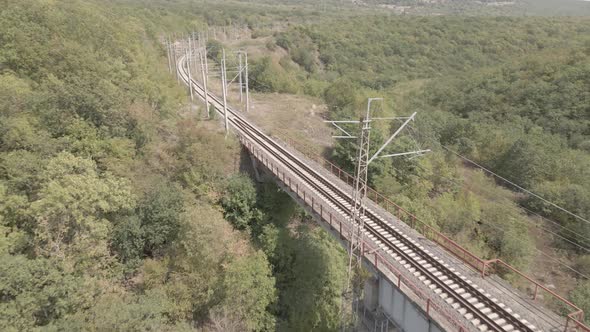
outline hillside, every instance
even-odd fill
[[[228,18],[241,10],[238,4],[211,17],[204,9],[181,15],[173,6],[136,8],[137,3],[90,1],[2,1],[0,17],[0,263],[0,329],[4,331],[43,330],[148,330],[167,331],[200,330],[223,331],[272,330],[279,326],[296,330],[337,326],[338,296],[343,277],[326,279],[326,274],[342,274],[343,250],[309,223],[285,195],[270,195],[278,190],[273,185],[257,189],[249,178],[239,174],[241,153],[234,139],[226,140],[215,122],[200,122],[188,108],[186,94],[168,70],[159,32],[172,25],[181,30],[180,22],[198,24]],[[326,313],[319,319],[310,314],[320,308]],[[300,226],[293,232],[286,226],[293,222]],[[249,15],[261,16],[253,12],[241,13],[244,22]],[[318,285],[301,292],[302,284]]]
[[[256,183],[250,175],[251,163],[233,136],[226,138],[218,122],[201,119],[202,105],[193,104],[168,67],[163,38],[179,38],[208,27],[240,27],[244,32],[238,40],[211,41],[209,47],[248,50],[252,111],[248,116],[273,136],[291,138],[352,172],[356,143],[332,140],[324,119],[357,119],[368,97],[383,96],[386,101],[374,114],[389,117],[419,111],[418,119],[391,149],[395,152],[427,147],[434,151],[420,158],[381,159],[371,165],[369,185],[485,259],[500,258],[535,276],[590,312],[590,150],[590,23],[586,17],[558,17],[574,13],[583,16],[586,3],[569,3],[556,13],[553,0],[519,1],[513,6],[492,6],[484,2],[365,1],[352,4],[335,1],[47,0],[0,0],[0,264],[0,331],[62,330],[203,331],[339,331],[342,292],[346,281],[346,251],[271,181]],[[374,150],[397,126],[395,122],[375,124],[372,135]],[[413,7],[405,14],[384,10],[383,4]],[[212,90],[220,89],[218,80],[212,77]],[[522,287],[514,275],[502,275]]]
[[[434,150],[430,155],[414,160],[380,160],[372,168],[370,181],[375,188],[485,258],[500,257],[541,277],[548,284],[560,283],[564,294],[577,287],[570,295],[574,298],[588,290],[586,279],[590,235],[587,223],[590,187],[589,178],[590,155],[587,148],[589,104],[589,26],[587,20],[576,18],[439,17],[429,18],[378,16],[341,21],[327,21],[302,27],[297,26],[275,35],[275,46],[289,53],[277,64],[257,62],[252,78],[274,91],[298,93],[322,97],[328,108],[327,119],[355,119],[364,107],[367,97],[384,96],[386,104],[376,112],[380,115],[405,115],[418,110],[419,117],[410,135],[400,140],[392,151],[412,150],[425,146]],[[350,141],[341,141],[323,152],[351,172],[354,147]],[[454,153],[473,160],[512,182],[495,179]],[[373,138],[375,149],[391,129],[384,123]],[[513,182],[549,200],[544,201],[522,191]],[[572,215],[550,205],[550,200],[567,209]],[[544,270],[531,262],[548,261]]]

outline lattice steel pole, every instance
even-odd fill
[[[206,48],[204,48],[202,52],[199,52],[199,57],[201,68],[201,73],[203,84],[204,95],[204,99],[207,116],[207,118],[210,118],[209,99],[208,95],[207,82],[207,78],[205,62],[207,61],[207,57]]]
[[[384,150],[415,117],[415,113],[408,117],[376,118],[371,117],[371,103],[383,98],[369,98],[365,116],[359,121],[353,120],[325,121],[335,126],[342,134],[333,138],[358,139],[358,152],[355,169],[350,216],[351,227],[349,233],[349,257],[346,287],[342,295],[341,324],[342,331],[346,331],[346,306],[348,295],[352,293],[354,312],[352,316],[352,322],[356,327],[362,289],[361,278],[355,278],[355,274],[362,272],[362,266],[364,239],[364,218],[365,201],[367,192],[368,168],[371,162],[378,158],[382,158],[412,155],[422,155],[431,150],[419,150],[408,152],[380,155]],[[370,151],[370,139],[371,123],[376,120],[404,120],[402,124],[371,157]],[[360,136],[354,136],[342,126],[346,124],[360,124]]]
[[[242,57],[242,53],[240,52],[238,52],[238,56],[239,68],[238,67],[239,74],[239,79],[240,97],[240,103],[243,103],[243,82],[242,78],[243,76]]]
[[[360,130],[358,155],[352,197],[352,207],[350,213],[350,220],[352,224],[350,233],[349,254],[349,258],[347,274],[347,284],[345,292],[345,296],[350,292],[352,286],[352,299],[355,313],[358,311],[358,303],[360,296],[360,285],[354,284],[353,279],[356,273],[360,272],[362,267],[364,224],[364,206],[363,202],[366,195],[367,187],[370,146],[371,114],[371,103],[376,100],[383,100],[380,98],[369,98],[367,105],[367,110],[365,115],[360,121]],[[345,331],[346,325],[345,312],[346,298],[344,296],[342,307],[342,331]],[[356,319],[357,315],[353,314],[353,325],[356,325]]]
[[[188,43],[187,51],[185,55],[186,57],[187,55],[188,59],[186,62],[188,71],[189,87],[191,102],[190,110],[191,108],[191,111],[193,106],[192,106],[194,98],[193,91],[193,86],[191,70],[192,46],[190,35],[189,35],[187,39]]]
[[[245,68],[244,66],[245,73],[244,71],[245,78],[245,82],[246,102],[246,112],[249,112],[250,108],[249,91],[249,79],[248,74],[249,70],[248,57],[248,53],[246,52],[244,52],[245,62]]]
[[[225,131],[225,136],[227,137],[229,131],[227,105],[227,95],[226,74],[226,61],[225,50],[224,48],[222,52],[221,69],[221,75],[223,102],[224,119]]]

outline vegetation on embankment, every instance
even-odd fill
[[[0,291],[0,329],[5,330],[235,330],[336,330],[343,278],[343,251],[272,185],[258,187],[237,172],[241,155],[237,144],[217,132],[213,123],[196,121],[186,110],[186,94],[168,73],[159,37],[162,32],[188,33],[208,25],[245,24],[256,38],[273,36],[273,26],[288,29],[275,35],[265,46],[287,56],[280,59],[254,59],[251,64],[252,87],[260,91],[302,93],[324,98],[332,118],[351,117],[364,106],[366,96],[390,96],[382,114],[405,114],[417,108],[423,110],[414,128],[419,145],[436,148],[434,153],[423,159],[380,161],[371,172],[373,186],[485,257],[500,257],[525,268],[534,253],[526,217],[511,192],[500,188],[480,172],[461,167],[458,160],[437,147],[447,145],[508,177],[528,186],[583,216],[588,216],[588,54],[588,21],[574,19],[440,18],[383,17],[368,11],[355,19],[351,11],[320,12],[316,7],[262,6],[232,2],[157,1],[127,0],[22,1],[0,0],[0,160]],[[589,237],[587,226],[532,199],[518,202],[552,218],[569,229],[566,237],[580,243]],[[578,264],[577,268],[588,274],[588,256],[556,237],[553,245]],[[333,157],[350,170],[352,146],[337,145]],[[588,310],[588,285],[581,283],[571,298]],[[374,132],[375,147],[391,128],[377,125]],[[415,148],[415,142],[409,138],[399,141],[397,149]],[[317,23],[304,28],[287,25],[309,21]],[[334,19],[345,14],[351,19]]]
[[[529,264],[539,255],[531,230],[538,226],[550,231],[540,231],[549,246],[537,248],[557,256],[584,274],[588,274],[590,224],[530,195],[522,194],[507,182],[493,180],[443,147],[457,152],[586,219],[590,216],[590,151],[588,147],[590,140],[590,62],[590,24],[584,18],[430,17],[393,17],[375,15],[342,20],[329,20],[303,27],[297,26],[275,35],[274,41],[266,44],[269,50],[281,49],[289,53],[277,63],[264,58],[253,62],[252,73],[253,87],[263,91],[302,93],[322,97],[328,106],[331,119],[357,118],[360,110],[364,109],[367,97],[382,96],[387,99],[384,107],[377,106],[376,114],[403,115],[418,111],[418,119],[406,137],[399,140],[392,150],[411,150],[421,147],[432,148],[434,152],[422,158],[383,160],[376,161],[371,170],[371,184],[403,206],[485,258],[499,257],[517,266],[547,274],[546,283],[555,282],[549,272]],[[335,145],[332,158],[351,171],[355,143],[346,140]],[[577,287],[571,294],[586,310],[590,309],[580,298],[590,285],[579,274],[571,273],[570,279],[580,278]],[[387,125],[377,125],[374,129],[372,146],[376,149],[392,129]],[[546,222],[530,212],[545,216],[556,223]]]
[[[41,330],[147,330],[170,331],[195,330],[238,331],[336,329],[339,295],[342,284],[343,250],[310,223],[274,186],[257,189],[249,179],[237,174],[241,155],[237,141],[225,140],[214,122],[200,122],[186,109],[186,93],[168,72],[164,49],[158,39],[158,32],[189,20],[196,25],[219,19],[224,23],[232,15],[246,22],[249,14],[236,10],[220,13],[198,11],[181,15],[172,7],[149,6],[137,11],[130,2],[78,0],[72,1],[0,0],[0,207],[0,329],[4,331]],[[291,220],[299,225],[293,230]]]

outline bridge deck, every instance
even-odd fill
[[[481,274],[459,259],[445,250],[441,246],[425,237],[371,200],[367,199],[365,204],[370,209],[390,222],[403,232],[411,237],[481,288],[491,297],[501,302],[535,326],[541,331],[564,331],[565,319],[545,307],[541,304],[532,300],[531,297],[517,290],[502,279],[494,275],[482,278]],[[346,192],[352,192],[351,186],[343,181],[321,165],[275,137],[275,140],[291,153],[306,161],[313,168]],[[426,293],[431,293],[433,300],[438,297],[426,286],[419,283],[414,283]],[[402,273],[408,270],[392,258],[389,262],[395,266]],[[470,322],[460,315],[455,315],[457,320],[462,321],[467,328],[474,327]],[[420,297],[412,296],[410,289],[407,295],[417,303],[425,302]],[[398,278],[393,275],[389,274],[392,282],[398,282]],[[410,280],[415,277],[410,273],[405,273],[406,278]],[[448,306],[443,300],[439,301],[441,306]],[[442,327],[448,330],[454,330],[448,325]],[[449,305],[448,312],[453,312]]]
[[[362,217],[366,225],[364,237],[365,249],[364,258],[399,288],[422,310],[446,330],[501,331],[562,331],[566,320],[545,309],[542,305],[526,300],[527,296],[506,285],[498,278],[488,277],[484,278],[461,261],[446,251],[438,244],[429,240],[373,202],[367,200],[366,209]],[[245,147],[283,183],[282,187],[317,217],[338,231],[340,238],[346,239],[350,234],[351,222],[349,216],[351,187],[320,165],[289,146],[272,139],[250,123],[242,114],[229,107],[227,121],[236,131]],[[179,59],[178,69],[181,80],[189,82],[184,56]],[[223,114],[224,104],[214,95],[209,93],[210,102],[214,109]],[[193,79],[192,88],[201,99],[204,94],[202,87]]]

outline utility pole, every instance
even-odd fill
[[[192,106],[194,99],[193,92],[191,68],[191,64],[192,50],[192,46],[190,37],[189,35],[188,42],[188,51],[186,55],[188,56],[188,61],[186,61],[188,72],[189,83],[189,87],[191,102],[190,108],[192,111]]]
[[[370,121],[370,111],[371,103],[375,100],[383,100],[380,98],[369,98],[367,105],[366,115],[359,121],[361,131],[360,135],[356,169],[352,197],[352,204],[350,214],[350,220],[354,223],[352,231],[350,235],[349,250],[349,259],[347,273],[347,284],[344,292],[342,304],[342,332],[346,331],[345,307],[346,303],[346,296],[352,289],[354,312],[352,316],[353,320],[353,325],[356,326],[356,314],[358,311],[358,303],[360,296],[360,285],[352,285],[352,280],[355,274],[360,272],[362,267],[364,224],[364,206],[363,201],[366,194],[368,172],[371,122]]]
[[[222,92],[223,98],[223,109],[225,129],[225,136],[227,137],[229,130],[228,120],[227,103],[227,98],[226,71],[226,62],[225,49],[222,50],[221,71]]]
[[[244,102],[243,101],[243,82],[242,78],[243,76],[242,57],[242,53],[240,52],[238,52],[238,58],[239,66],[238,70],[239,74],[239,79],[240,97],[240,103]]]
[[[177,49],[177,42],[175,37],[173,34],[174,42],[174,47],[172,48],[174,60],[174,67],[175,73],[177,80],[178,83],[180,83],[180,80],[178,72],[178,68]]]
[[[197,71],[198,67],[196,54],[197,50],[197,41],[194,30],[192,33],[192,41],[194,58],[193,59],[193,66],[194,74],[197,75]]]
[[[229,87],[234,81],[234,80],[238,79],[238,81],[240,92],[240,103],[242,104],[244,100],[244,88],[245,86],[246,104],[245,112],[249,112],[249,90],[248,73],[247,52],[240,50],[236,51],[238,64],[237,65],[237,75],[231,79],[231,81],[225,83]]]
[[[200,63],[201,67],[201,73],[203,84],[206,113],[207,113],[207,118],[210,118],[210,114],[208,97],[207,82],[207,78],[205,66],[205,62],[207,61],[206,48],[203,48],[203,52],[199,52]]]
[[[249,82],[248,73],[249,69],[248,62],[248,56],[247,52],[244,52],[245,60],[245,80],[246,100],[246,112],[249,112],[250,108],[249,93]]]
[[[375,101],[382,101],[382,98],[369,98],[367,104],[367,108],[365,116],[358,121],[324,121],[334,125],[344,135],[332,136],[336,138],[354,138],[358,139],[358,150],[355,171],[355,178],[353,186],[352,199],[352,203],[350,213],[350,219],[353,224],[350,235],[349,250],[349,258],[347,274],[347,282],[346,287],[342,295],[341,314],[341,328],[343,332],[346,332],[346,306],[348,294],[352,293],[353,312],[352,319],[353,324],[356,328],[358,322],[357,318],[360,308],[361,284],[353,284],[354,275],[362,270],[362,261],[364,254],[364,222],[365,206],[364,202],[367,192],[368,170],[370,164],[375,158],[382,157],[389,157],[416,154],[420,155],[431,150],[421,150],[380,156],[380,154],[408,124],[409,122],[414,120],[416,113],[413,113],[410,117],[394,118],[371,118],[371,104]],[[370,134],[372,122],[376,120],[392,120],[395,119],[401,119],[405,121],[378,150],[376,153],[371,156],[370,151]],[[360,124],[360,136],[353,136],[338,124]]]
[[[172,68],[171,43],[169,36],[166,36],[166,42],[167,58],[168,62],[169,72],[172,73]]]

